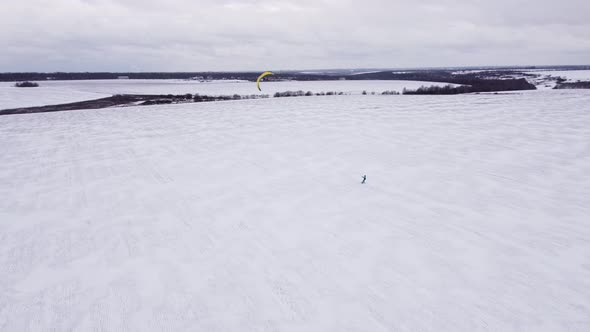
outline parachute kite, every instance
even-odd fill
[[[269,71],[264,71],[257,79],[256,84],[259,91],[261,91],[260,84],[261,79],[269,75],[274,75],[274,73]]]

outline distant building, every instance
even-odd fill
[[[129,76],[119,76],[116,78],[121,79],[129,79]]]
[[[339,80],[342,81],[346,80],[346,78],[344,77],[340,77]]]

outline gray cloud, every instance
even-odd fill
[[[345,0],[281,0],[239,0],[25,0],[19,1],[3,0],[0,16],[0,71],[165,71],[299,69],[350,67],[393,67],[549,64],[586,64],[590,58],[590,2],[586,0],[571,0],[559,2],[550,0],[452,0],[396,1],[372,0],[359,1]]]

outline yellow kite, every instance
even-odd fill
[[[274,75],[274,73],[269,71],[264,71],[257,79],[256,84],[259,91],[261,91],[260,84],[261,79],[265,77],[266,76],[270,75]]]

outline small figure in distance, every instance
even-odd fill
[[[363,175],[363,179],[361,183],[364,184],[365,184],[366,180],[366,175]]]

